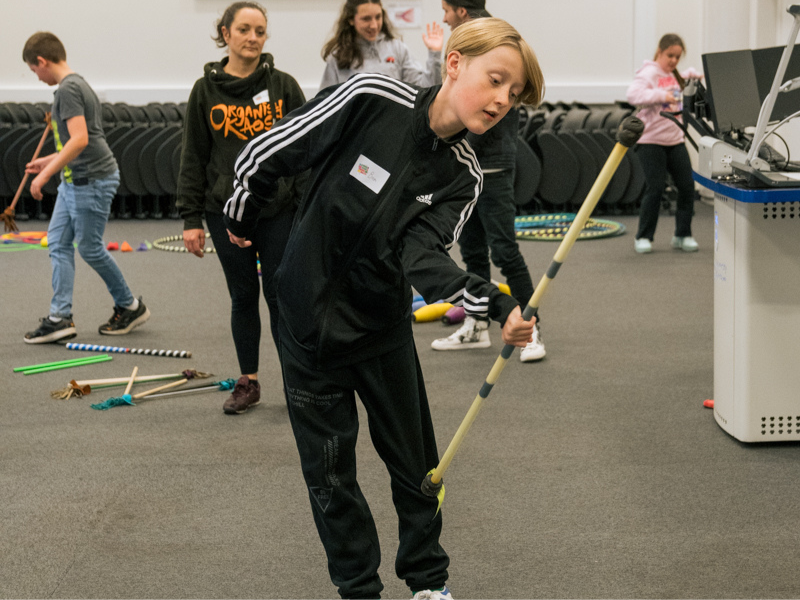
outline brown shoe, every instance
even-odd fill
[[[232,394],[223,404],[223,410],[225,414],[239,414],[243,413],[249,408],[260,402],[260,386],[257,380],[251,380],[246,376],[242,376],[238,380],[234,387]]]

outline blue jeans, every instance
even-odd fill
[[[73,241],[77,242],[78,250],[81,256],[103,279],[116,305],[126,307],[134,303],[134,299],[117,264],[104,245],[103,237],[112,202],[120,181],[118,171],[108,177],[92,181],[86,185],[79,186],[63,182],[59,185],[57,198],[48,229],[48,246],[52,269],[52,286],[54,291],[50,308],[50,316],[65,318],[72,316],[72,304],[75,270]]]

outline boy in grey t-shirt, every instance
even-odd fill
[[[44,343],[76,337],[76,330],[72,315],[72,302],[75,270],[73,241],[77,242],[79,254],[103,279],[114,301],[114,312],[110,320],[99,327],[99,333],[106,335],[126,334],[149,319],[151,313],[140,299],[133,296],[117,264],[104,246],[103,236],[113,198],[119,184],[119,173],[116,161],[106,142],[101,123],[101,105],[91,87],[67,65],[65,48],[56,36],[47,32],[39,32],[28,38],[23,51],[23,59],[40,80],[51,86],[58,85],[53,102],[52,122],[57,152],[28,163],[25,171],[36,175],[30,186],[31,195],[37,200],[42,200],[42,188],[54,174],[61,172],[61,182],[47,234],[52,270],[53,295],[48,316],[41,319],[39,328],[24,335],[25,343]]]

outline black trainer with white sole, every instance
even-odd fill
[[[138,310],[132,310],[117,306],[114,307],[114,313],[108,322],[100,326],[98,330],[100,334],[107,335],[123,335],[128,333],[133,329],[143,324],[149,319],[151,314],[140,298]]]
[[[40,320],[40,325],[36,330],[26,333],[24,337],[25,342],[31,344],[38,344],[47,343],[74,338],[77,334],[75,326],[71,316],[67,318],[63,318],[58,322],[53,322],[49,317],[45,317]]]

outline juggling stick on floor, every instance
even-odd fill
[[[66,399],[73,396],[77,397],[88,395],[94,389],[123,386],[127,385],[128,377],[123,378],[114,378],[83,380],[71,380],[67,387],[51,391],[50,394],[53,399]],[[175,373],[173,374],[147,376],[137,376],[134,383],[138,383],[181,378],[184,377],[184,373]]]
[[[10,205],[0,214],[0,218],[4,223],[4,228],[6,232],[15,232],[19,231],[15,221],[15,207],[21,195],[30,174],[26,172]],[[46,126],[32,158],[30,163],[37,159],[46,139],[48,133],[51,127],[51,113],[47,112],[45,116]]]
[[[184,372],[185,377],[177,381],[154,388],[125,398],[126,396],[110,398],[104,402],[90,405],[92,409],[101,410],[106,410],[116,406],[131,405],[136,406],[131,400],[144,398],[153,394],[169,389],[183,385],[191,379],[196,378],[206,378],[211,376],[211,374],[192,370],[188,370]]]
[[[233,390],[236,383],[236,379],[230,378],[228,379],[210,383],[212,384],[180,389],[179,390],[148,394],[147,399],[170,396],[179,395],[209,391],[224,391]]]
[[[636,143],[645,128],[641,120],[635,117],[628,117],[620,124],[617,134],[617,142],[614,147],[555,254],[553,261],[536,288],[534,293],[522,314],[524,320],[529,320],[536,315],[541,299],[545,292],[550,281],[555,277],[618,167],[628,149]],[[439,463],[426,477],[421,486],[423,493],[431,497],[438,497],[440,507],[443,500],[444,494],[442,479],[445,472],[481,408],[483,400],[487,398],[511,355],[515,347],[511,345],[505,345],[454,437]]]
[[[70,342],[65,345],[66,349],[72,350],[123,353],[167,357],[191,358],[193,354],[189,351],[149,349],[120,347],[101,345],[77,343]]]
[[[123,395],[120,397],[111,398],[106,401],[109,405],[116,405],[124,403],[132,404],[132,398],[130,394],[131,389],[135,381],[136,377],[138,373],[138,366],[135,366],[127,384],[124,391]]]

